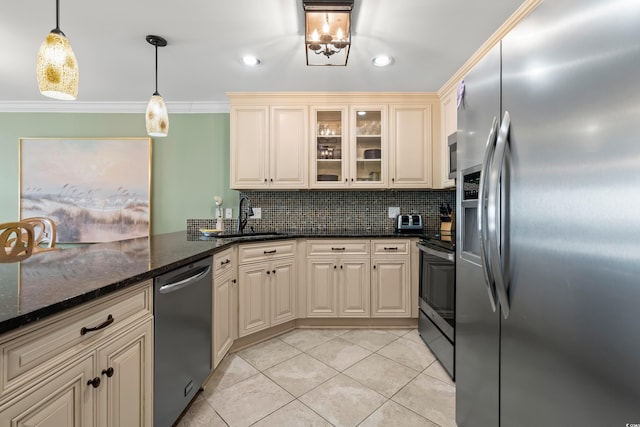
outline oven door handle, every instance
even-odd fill
[[[415,244],[417,245],[417,247],[422,251],[433,256],[452,262],[454,262],[454,254],[440,251],[430,248],[425,245],[419,242]]]
[[[489,175],[489,170],[494,156],[498,129],[498,118],[494,117],[487,140],[482,166],[479,185],[479,193],[477,219],[480,248],[480,255],[483,273],[492,311],[495,312],[497,308],[497,299],[494,278],[491,269],[491,262],[488,242],[487,223],[487,216],[486,212],[487,206],[487,195],[488,187],[487,182]]]

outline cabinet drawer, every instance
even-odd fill
[[[239,248],[238,259],[239,264],[275,259],[295,255],[296,248],[296,244],[295,240],[287,240],[285,241],[276,241],[241,245]]]
[[[405,255],[409,254],[410,241],[405,239],[387,239],[383,240],[372,240],[372,251],[374,255],[385,255],[398,254]]]
[[[323,255],[321,256],[332,255],[368,255],[370,251],[370,240],[355,239],[353,240],[307,240],[307,255],[312,256]]]
[[[0,396],[35,378],[45,376],[59,364],[83,352],[99,339],[113,334],[142,317],[152,315],[152,281],[148,281],[129,291],[124,291],[116,296],[108,296],[45,320],[33,324],[15,334],[8,334],[0,339]],[[102,329],[82,333],[84,328],[94,328],[106,322],[110,314],[114,320]]]
[[[214,277],[230,269],[234,265],[233,260],[233,248],[230,248],[214,255],[213,259]]]

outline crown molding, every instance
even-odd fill
[[[48,112],[65,113],[137,113],[144,114],[146,110],[147,102],[93,102],[71,101],[0,101],[0,112],[15,112],[38,113]],[[166,102],[167,108],[170,114],[195,113],[227,113],[231,110],[228,102]]]

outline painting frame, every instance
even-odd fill
[[[19,138],[19,215],[21,219],[36,216],[51,217],[57,224],[58,243],[94,243],[123,240],[149,236],[151,231],[152,137],[39,137],[35,138]]]

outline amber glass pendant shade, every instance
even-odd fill
[[[61,31],[52,30],[46,37],[42,44],[38,53],[36,70],[39,89],[42,94],[48,97],[61,100],[75,100],[78,94],[79,76],[78,65],[69,41]]]

